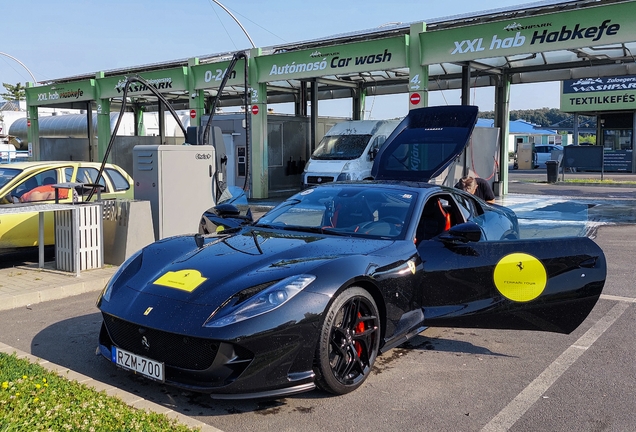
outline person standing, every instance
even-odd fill
[[[489,203],[495,203],[495,196],[493,191],[489,183],[485,180],[479,177],[466,176],[462,178],[455,186],[456,188],[461,189],[474,195],[480,198]]]

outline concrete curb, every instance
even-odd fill
[[[25,359],[42,367],[68,380],[87,385],[98,392],[104,391],[107,395],[118,398],[129,406],[135,408],[154,412],[159,414],[163,414],[191,428],[197,428],[202,432],[224,432],[219,429],[172,410],[166,407],[147,400],[136,395],[107,384],[71,370],[62,366],[34,356],[25,352],[19,350],[0,342],[0,352],[9,355],[16,354],[17,358],[21,359]]]
[[[24,307],[46,301],[57,300],[84,293],[98,291],[102,289],[110,278],[108,277],[87,281],[83,281],[72,284],[46,288],[36,291],[27,292],[4,297],[0,303],[0,311]]]
[[[72,296],[102,290],[112,275],[116,271],[117,267],[86,271],[78,277],[72,276],[57,271],[27,266],[3,270],[3,276],[4,280],[0,281],[0,287],[4,284],[8,285],[0,293],[0,311],[13,309],[52,300],[57,300]],[[96,271],[100,273],[90,273]]]

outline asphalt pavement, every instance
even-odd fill
[[[547,183],[546,170],[510,171],[507,195],[498,198],[499,203],[511,207],[530,225],[534,222],[531,217],[524,219],[525,212],[535,211],[534,215],[544,216],[545,212],[536,212],[538,207],[552,211],[554,227],[563,222],[555,219],[567,219],[568,231],[573,226],[584,226],[586,231],[574,235],[589,235],[590,220],[597,219],[598,224],[636,224],[636,215],[633,202],[636,198],[636,174],[618,173],[565,173],[565,180],[577,180],[577,183],[563,181],[560,174],[558,183]],[[38,303],[61,299],[87,293],[94,293],[95,297],[117,270],[117,266],[106,265],[102,268],[80,272],[80,276],[56,270],[54,261],[49,261],[40,269],[36,262],[13,266],[0,266],[0,311],[31,307]],[[124,391],[49,362],[40,360],[31,354],[0,342],[0,352],[17,354],[39,362],[45,367],[69,374],[71,378],[118,396],[133,406],[145,408],[176,417],[180,422],[192,426],[200,427],[202,431],[218,431],[218,429]],[[256,217],[282,200],[274,198],[266,200],[249,200]],[[579,203],[579,207],[569,206],[573,211],[561,211],[559,205],[564,201]],[[630,230],[634,239],[623,239],[632,245],[636,239],[636,230]],[[610,271],[623,274],[626,270],[610,266]],[[601,178],[614,184],[595,184]],[[612,207],[616,214],[607,214]],[[550,235],[562,235],[553,230]],[[575,225],[572,221],[584,224]],[[542,218],[540,223],[547,224]]]

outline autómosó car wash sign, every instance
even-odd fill
[[[256,57],[255,61],[257,65],[259,83],[293,79],[301,79],[351,73],[399,68],[406,68],[406,36],[325,47],[315,49],[290,52]]]
[[[613,77],[586,78],[574,80],[566,80],[562,82],[561,101],[561,110],[567,112],[601,111],[622,110],[636,110],[636,76],[619,76]]]
[[[191,69],[193,76],[195,89],[200,90],[200,89],[215,88],[219,87],[230,64],[230,60],[225,62],[211,63],[193,66]],[[244,59],[239,59],[229,77],[226,85],[238,85],[243,86],[245,81],[245,70]]]
[[[636,40],[636,28],[633,24],[636,14],[634,3],[621,3],[563,12],[525,17],[517,17],[506,20],[480,25],[469,26],[453,29],[425,32],[420,34],[422,65],[507,56],[603,45]]]
[[[187,75],[187,69],[183,67],[176,68],[137,74],[131,74],[131,76],[140,76],[161,93],[168,93],[174,91],[183,91],[187,89],[185,79]],[[99,97],[103,99],[122,97],[128,76],[119,76],[102,78],[97,80],[97,84],[99,92]],[[147,95],[152,93],[147,86],[139,82],[132,82],[128,89],[128,96]]]
[[[38,106],[42,106],[56,104],[95,100],[95,80],[91,79],[90,80],[67,83],[42,86],[27,88],[26,93],[29,101],[29,105]]]

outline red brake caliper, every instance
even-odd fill
[[[354,334],[363,333],[365,329],[364,321],[360,321],[356,326],[354,330]],[[354,344],[358,357],[360,357],[362,353],[362,345],[357,341],[355,341]],[[361,314],[359,311],[357,317],[361,319]]]

